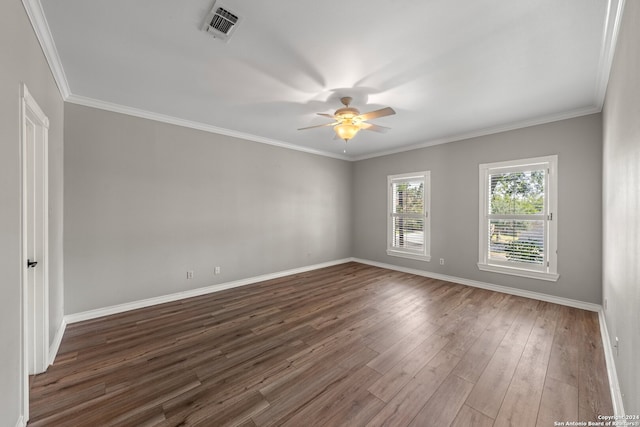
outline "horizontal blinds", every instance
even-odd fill
[[[392,246],[396,248],[406,249],[421,252],[424,247],[424,218],[416,219],[409,219],[401,217],[394,217],[392,220],[393,233]]]
[[[491,261],[522,263],[542,266],[545,261],[546,240],[545,223],[545,205],[546,169],[542,168],[531,170],[509,171],[492,171],[488,177],[489,194],[487,219],[488,223],[488,256]]]
[[[522,221],[516,220],[489,220],[489,258],[493,260],[517,262],[542,265],[544,261],[544,221],[540,220],[526,220]]]
[[[392,208],[391,212],[392,220],[392,234],[391,243],[392,247],[399,249],[420,252],[424,251],[425,237],[424,229],[425,223],[424,196],[424,189],[425,183],[423,178],[407,178],[400,180],[395,180],[391,183],[392,199]]]

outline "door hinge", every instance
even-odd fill
[[[553,213],[550,213],[548,216],[548,220],[550,221],[553,220]]]

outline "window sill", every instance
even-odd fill
[[[481,263],[476,264],[480,270],[485,271],[497,273],[513,275],[523,277],[555,282],[559,279],[559,274],[527,270],[509,267],[499,266]]]
[[[387,249],[387,255],[417,260],[429,262],[431,260],[431,256],[429,255],[422,255],[413,253],[409,253],[390,249]]]

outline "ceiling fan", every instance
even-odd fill
[[[379,132],[384,132],[390,128],[368,123],[367,120],[383,117],[395,114],[395,112],[392,108],[388,107],[362,114],[355,108],[349,106],[352,100],[352,97],[342,97],[340,100],[344,106],[335,111],[334,115],[323,113],[316,113],[319,115],[331,118],[335,120],[335,122],[307,127],[298,129],[303,130],[315,128],[332,126],[337,136],[346,142],[352,138],[361,130],[369,130]]]

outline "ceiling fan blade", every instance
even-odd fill
[[[317,125],[301,128],[297,129],[299,130],[303,130],[315,128],[321,127],[334,126],[338,124],[338,122],[333,122],[335,123],[329,123],[325,124]]]
[[[318,115],[331,118],[334,119],[335,117],[334,115],[325,113],[315,113]]]
[[[363,120],[368,120],[395,114],[395,112],[391,107],[387,107],[385,108],[366,113],[357,116],[358,119]]]
[[[360,129],[373,131],[383,133],[390,129],[390,128],[373,124],[364,122],[359,124],[360,128]]]

